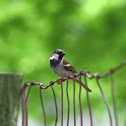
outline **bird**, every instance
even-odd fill
[[[75,67],[71,66],[71,64],[64,59],[63,58],[66,54],[63,50],[59,49],[56,49],[52,54],[50,58],[50,66],[54,73],[56,73],[58,76],[63,77],[68,77],[68,75],[72,75],[78,72],[73,68]],[[79,77],[77,77],[76,76],[75,81],[85,88],[85,89],[87,92],[91,92],[91,91],[84,83],[80,81]]]

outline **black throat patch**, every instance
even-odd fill
[[[50,66],[52,67],[56,67],[60,64],[61,60],[62,59],[53,59],[51,60],[50,58]]]

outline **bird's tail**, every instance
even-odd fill
[[[76,78],[76,82],[77,82],[82,86],[84,87],[87,92],[92,92],[83,82],[78,79],[80,78]]]
[[[80,84],[84,87],[87,92],[91,92],[91,91],[84,83],[80,82]]]

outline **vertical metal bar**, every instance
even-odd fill
[[[115,124],[117,126],[119,126],[119,122],[117,109],[115,96],[114,89],[114,81],[113,76],[114,75],[110,74],[111,86],[111,90],[113,102],[114,110]]]
[[[25,95],[25,88],[22,88],[22,95],[21,93],[22,97],[21,95],[22,99],[22,126],[28,126],[28,119],[27,115],[28,117],[27,112],[27,103]]]
[[[73,80],[73,98],[74,110],[74,126],[76,126],[76,112],[75,99],[75,80]]]
[[[32,84],[32,82],[29,86],[28,92],[26,97],[26,101],[27,101],[31,88]]]
[[[22,126],[24,126],[24,111],[25,113],[24,106],[24,96],[22,95],[24,95],[22,91],[21,101],[22,99]],[[23,89],[22,88],[22,90],[23,90]]]
[[[24,100],[25,102],[25,113],[26,111],[25,117],[26,115],[25,120],[26,118],[25,122],[25,126],[28,126],[28,114],[27,109],[27,105],[26,96]]]
[[[63,89],[62,80],[61,82],[61,110],[62,108],[61,115],[61,126],[63,126]]]
[[[81,85],[80,83],[79,95],[79,99],[80,111],[80,116],[81,122],[81,126],[83,126],[83,120],[82,111],[81,98]],[[81,80],[81,75],[80,77],[80,82]]]
[[[56,98],[55,92],[53,88],[52,83],[51,85],[50,83],[51,87],[54,97],[55,103],[56,115],[55,126],[57,126],[58,116],[58,110]]]
[[[40,96],[42,108],[43,112],[44,120],[44,126],[46,126],[46,117],[44,107],[42,96],[41,87],[40,85]]]
[[[67,126],[69,126],[69,109],[70,111],[69,101],[68,88],[68,78],[67,80],[66,91],[67,95],[68,107],[67,120]]]
[[[102,96],[105,104],[107,108],[109,116],[110,122],[110,126],[113,126],[112,122],[112,118],[110,108],[107,100],[101,87],[99,82],[97,78],[96,77],[96,81],[99,88]]]
[[[89,95],[87,91],[86,92],[86,93],[88,105],[90,117],[90,125],[93,126],[93,120],[91,107],[90,102]],[[84,80],[87,87],[87,81],[86,76],[84,76]]]

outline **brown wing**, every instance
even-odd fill
[[[74,66],[73,68],[66,60],[63,60],[63,62],[65,69],[66,69],[73,72],[73,73],[77,73],[75,69],[74,70]]]

